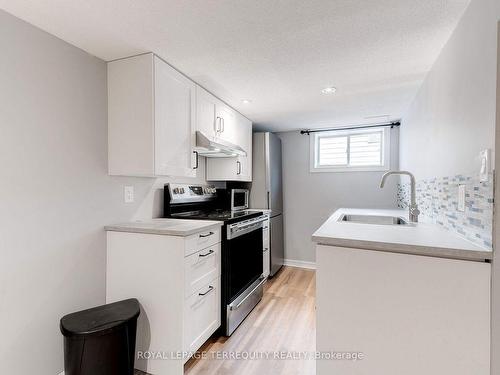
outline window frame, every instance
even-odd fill
[[[339,130],[320,132],[310,134],[310,172],[315,173],[356,172],[385,171],[390,170],[391,154],[391,134],[390,127],[373,127],[375,128],[363,129]],[[365,134],[374,133],[377,132],[382,132],[382,145],[381,149],[382,155],[382,164],[373,166],[351,166],[347,165],[331,166],[318,166],[319,154],[319,139],[323,137],[334,136],[339,137],[348,136],[359,134]],[[347,153],[349,153],[349,140]]]

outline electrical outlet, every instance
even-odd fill
[[[134,201],[134,187],[132,186],[125,186],[124,189],[124,202],[127,203],[133,203]]]
[[[465,204],[466,192],[465,185],[459,185],[458,188],[458,208],[457,206],[458,211],[465,212]]]

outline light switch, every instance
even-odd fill
[[[127,203],[133,203],[134,201],[134,187],[132,186],[125,186],[124,189],[124,202]]]
[[[465,185],[459,185],[458,188],[458,211],[464,212],[465,210],[465,200],[466,192]]]
[[[487,182],[489,179],[489,175],[491,168],[491,154],[490,149],[486,149],[480,152],[480,161],[481,165],[480,170],[480,181],[483,182]]]

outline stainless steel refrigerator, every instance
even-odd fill
[[[252,184],[250,192],[250,207],[258,209],[271,209],[270,232],[270,257],[271,261],[270,274],[273,277],[283,265],[284,257],[283,205],[282,190],[282,150],[280,138],[274,134],[267,132],[253,133],[253,173]]]

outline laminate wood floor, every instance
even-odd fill
[[[192,359],[185,364],[185,375],[279,375],[284,374],[311,375],[315,374],[315,360],[307,360],[302,356],[298,359],[276,359],[275,355],[286,357],[293,354],[297,357],[299,352],[315,352],[315,271],[289,267],[284,267],[279,273],[265,284],[264,296],[262,300],[234,333],[231,337],[212,338],[199,350],[207,352],[207,358],[197,359]],[[262,355],[260,359],[220,359],[225,353],[228,357],[232,353],[237,354]]]
[[[314,375],[316,370],[315,361],[300,353],[313,353],[315,349],[316,324],[315,319],[315,271],[290,267],[283,267],[279,273],[265,284],[264,295],[262,300],[238,328],[231,337],[211,337],[199,351],[205,354],[204,358],[191,359],[185,365],[184,375]],[[236,359],[237,355],[245,356],[245,352],[252,358],[248,359]]]

